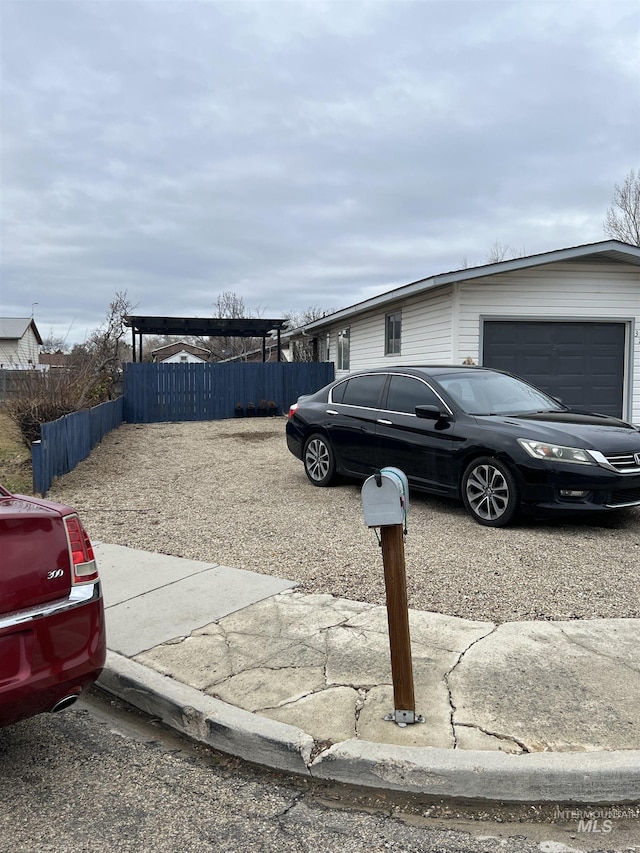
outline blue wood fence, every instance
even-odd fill
[[[334,379],[333,363],[300,363],[218,364],[126,364],[124,378],[124,396],[92,408],[76,412],[52,422],[41,425],[41,440],[32,444],[33,493],[45,495],[54,478],[69,472],[86,457],[108,432],[120,426],[122,422],[141,423],[224,419],[233,417],[238,401],[245,408],[250,401],[258,408],[260,401],[275,402],[278,413],[285,413],[298,396],[316,391]]]
[[[32,443],[32,470],[34,494],[45,495],[54,478],[70,471],[91,452],[107,433],[121,425],[123,421],[123,397],[106,402],[92,408],[72,413],[52,422],[41,424],[41,440]]]
[[[311,393],[332,381],[334,377],[334,363],[296,362],[292,363],[175,364],[134,363],[126,365],[124,377],[125,420],[132,423],[213,420],[233,417],[237,402],[246,407],[250,402],[258,409],[260,401],[275,402],[278,413],[286,413],[290,405],[302,394]]]

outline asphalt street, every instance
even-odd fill
[[[295,853],[359,851],[402,853],[569,853],[573,851],[640,851],[640,820],[615,819],[608,833],[578,830],[578,821],[550,806],[475,807],[349,789],[344,786],[284,776],[191,744],[154,722],[95,693],[60,715],[44,715],[0,731],[0,751],[3,779],[0,788],[0,853],[104,853],[152,850],[156,853],[248,853]]]

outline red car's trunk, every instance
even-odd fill
[[[69,594],[72,581],[68,538],[61,509],[57,509],[43,504],[36,499],[0,496],[0,614],[5,614],[65,597]]]
[[[26,496],[10,495],[0,486],[0,727],[41,712],[68,706],[97,678],[104,663],[106,648],[103,604],[98,573],[91,544],[77,514],[66,506]]]

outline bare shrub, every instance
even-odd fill
[[[40,438],[40,424],[52,421],[77,410],[78,392],[78,378],[73,371],[64,370],[44,372],[34,371],[26,372],[12,394],[4,403],[5,412],[18,427],[24,443],[30,448],[32,442]]]
[[[85,343],[74,346],[68,358],[67,367],[53,368],[46,372],[36,371],[26,371],[22,380],[4,404],[5,411],[18,427],[25,444],[30,447],[32,442],[40,438],[40,425],[76,411],[99,404],[116,396],[122,363],[129,357],[130,349],[122,342],[125,333],[124,318],[133,308],[125,293],[117,293],[110,305],[103,325],[94,332]]]

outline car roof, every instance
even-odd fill
[[[347,379],[357,375],[361,375],[371,373],[407,373],[417,375],[427,375],[436,377],[456,371],[465,372],[482,372],[503,373],[503,371],[476,365],[405,365],[383,366],[361,371],[356,371],[339,379]]]

